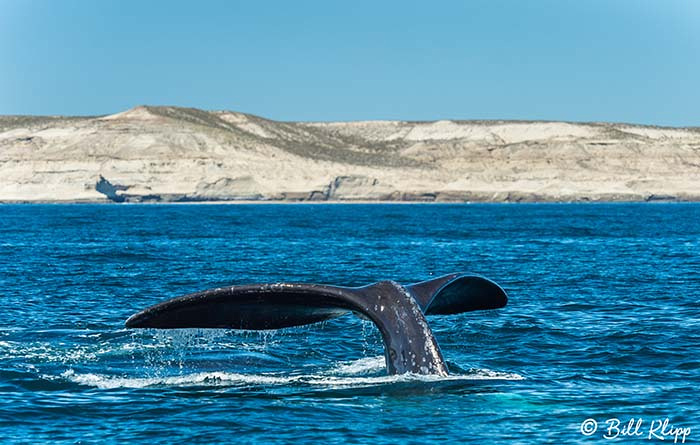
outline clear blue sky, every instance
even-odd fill
[[[609,0],[361,1],[212,1],[0,0],[0,114],[109,114],[142,104],[191,106],[206,109],[234,109],[281,120],[438,119],[536,119],[584,121],[615,121],[700,127],[700,0]]]

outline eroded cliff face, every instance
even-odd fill
[[[246,114],[226,111],[210,112],[188,108],[143,106],[110,116],[92,117],[46,117],[0,116],[0,202],[79,201],[149,202],[243,200],[386,200],[457,201],[700,200],[700,128],[666,128],[620,124],[588,123],[489,121],[448,121],[426,122],[379,121],[336,123],[302,123],[273,121]]]

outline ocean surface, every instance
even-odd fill
[[[269,205],[0,205],[0,443],[372,443],[604,443],[608,419],[642,421],[641,436],[618,435],[619,443],[662,442],[657,436],[646,437],[657,421],[670,420],[665,432],[687,427],[686,444],[700,440],[700,205],[694,204]],[[380,335],[371,323],[350,315],[320,324],[271,332],[245,332],[226,330],[128,330],[123,322],[136,311],[178,295],[225,285],[287,281],[359,286],[386,278],[409,284],[456,271],[479,273],[500,283],[510,295],[507,308],[429,318],[452,374],[447,378],[386,375]]]

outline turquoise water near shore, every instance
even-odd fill
[[[105,443],[146,442],[286,443],[295,442],[347,443],[518,442],[594,443],[603,440],[605,419],[643,419],[645,428],[658,419],[692,429],[686,443],[700,439],[700,204],[605,204],[225,205],[90,205],[0,205],[0,434],[3,443]],[[385,376],[381,337],[370,323],[349,315],[317,325],[264,333],[221,330],[126,330],[123,321],[140,309],[181,294],[224,285],[287,281],[357,286],[389,278],[406,284],[457,271],[480,273],[500,283],[510,295],[509,305],[502,310],[431,317],[430,322],[452,373],[449,378]],[[592,417],[599,426],[589,437],[581,433],[581,423]]]

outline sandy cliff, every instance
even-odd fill
[[[115,115],[95,117],[0,116],[0,201],[119,201],[317,200],[532,201],[609,200],[700,200],[700,128],[665,128],[624,124],[492,121],[447,121],[425,122],[382,121],[330,123],[278,122],[243,113],[171,107],[138,107]]]

